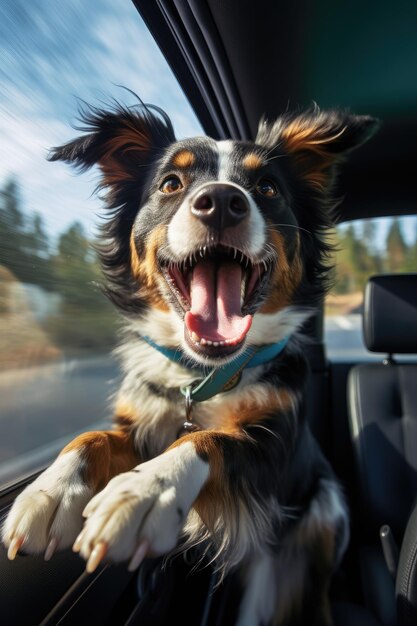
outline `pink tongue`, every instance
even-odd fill
[[[234,340],[231,343],[237,343],[243,340],[251,325],[252,319],[251,315],[242,316],[240,303],[242,270],[239,264],[234,262],[228,262],[217,266],[212,260],[197,263],[193,271],[190,288],[191,310],[185,314],[185,322],[190,334],[194,331],[199,337],[214,341]]]

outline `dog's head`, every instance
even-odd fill
[[[85,169],[98,163],[102,176],[100,186],[107,190],[107,202],[111,215],[104,230],[102,258],[108,281],[108,293],[118,307],[128,314],[142,320],[165,315],[171,322],[174,335],[181,328],[181,348],[199,363],[223,363],[240,353],[248,343],[270,343],[281,338],[283,313],[291,307],[312,306],[326,289],[329,248],[324,236],[326,229],[332,226],[332,189],[337,166],[345,155],[366,140],[377,126],[374,119],[336,111],[322,112],[315,108],[303,113],[283,116],[272,122],[261,120],[255,142],[221,141],[200,137],[177,141],[169,118],[158,108],[145,105],[130,109],[119,106],[109,112],[91,108],[84,117],[84,136],[52,151],[51,160],[63,159]],[[156,327],[153,339],[159,341]]]

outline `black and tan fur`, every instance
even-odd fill
[[[91,109],[85,116],[84,136],[52,151],[51,160],[64,160],[83,169],[98,165],[107,195],[108,219],[102,233],[101,254],[107,293],[124,318],[125,333],[118,352],[124,376],[116,401],[114,431],[83,434],[63,450],[57,462],[18,498],[3,528],[3,538],[13,559],[19,549],[34,553],[46,551],[46,556],[75,542],[91,572],[104,557],[114,561],[129,560],[134,568],[145,554],[158,554],[202,542],[223,574],[235,570],[243,586],[238,626],[331,624],[327,594],[330,578],[347,544],[348,522],[343,496],[304,419],[303,402],[308,371],[299,328],[326,292],[330,264],[326,233],[333,224],[333,186],[338,165],[345,156],[373,133],[375,120],[338,111],[321,112],[318,108],[261,122],[255,142],[222,141],[202,137],[176,141],[170,119],[158,108],[141,105],[135,108]],[[245,371],[237,386],[193,407],[193,420],[200,430],[181,434],[185,413],[180,388],[201,377],[201,369],[222,367],[251,346],[276,343],[289,335],[287,348],[273,361]],[[187,293],[181,295],[175,277],[181,275],[192,302],[191,287],[199,263],[217,275],[202,281],[227,301],[222,263],[256,285],[243,299],[241,317],[251,316],[250,330],[238,320],[206,321],[187,313]],[[172,362],[143,340],[144,336],[183,355],[184,363]],[[213,338],[222,324],[233,337],[204,341],[191,329],[196,322]],[[146,500],[146,520],[139,511]],[[100,513],[108,522],[98,522]]]

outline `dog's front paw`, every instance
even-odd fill
[[[57,549],[65,549],[71,545],[82,527],[82,511],[93,494],[92,489],[88,487],[82,479],[80,472],[80,460],[78,451],[71,451],[58,457],[54,463],[44,472],[17,497],[2,527],[2,541],[8,549],[8,558],[13,560],[20,549],[25,553],[32,554],[45,553],[45,560],[49,559]]]
[[[74,545],[74,550],[79,552],[87,561],[87,571],[94,571],[103,558],[118,562],[130,559],[129,569],[134,570],[147,553],[157,556],[171,551],[176,545],[179,533],[190,509],[208,475],[208,465],[197,457],[192,444],[183,444],[148,462],[142,464],[130,471],[113,478],[105,488],[90,501],[84,512],[86,519],[85,525]]]

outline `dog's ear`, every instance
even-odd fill
[[[76,128],[86,134],[62,146],[53,148],[47,158],[51,161],[62,160],[75,166],[84,171],[97,163],[104,175],[100,187],[117,187],[126,183],[137,181],[146,170],[146,166],[152,163],[162,152],[165,148],[176,140],[170,119],[160,108],[150,105],[142,105],[126,109],[117,103],[111,111],[101,110],[90,106],[81,112],[81,121],[83,125]]]
[[[319,192],[326,192],[332,183],[335,167],[348,153],[365,142],[375,133],[379,126],[378,120],[369,116],[360,116],[337,110],[321,111],[317,106],[305,112],[298,114],[285,114],[273,122],[261,120],[256,138],[256,142],[271,151],[278,151],[291,157],[297,173],[312,187]]]

